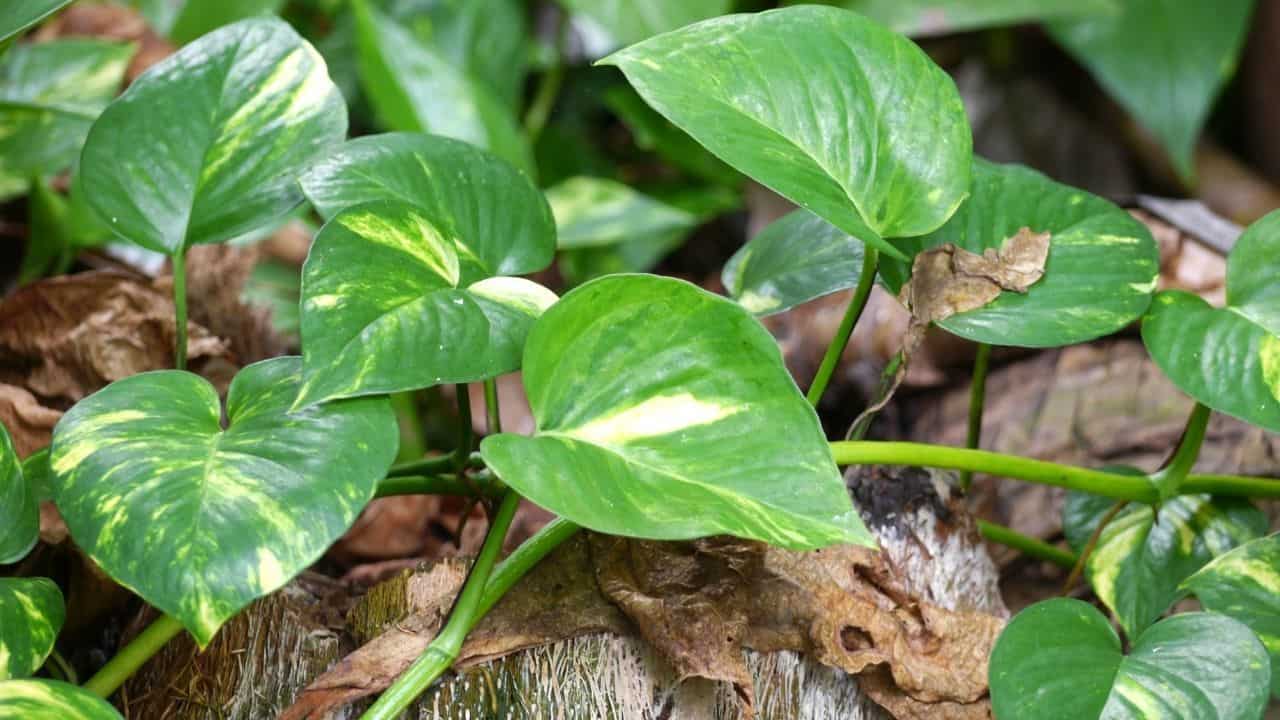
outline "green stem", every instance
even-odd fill
[[[484,390],[486,407],[487,433],[491,435],[502,432],[499,403],[496,383],[496,379],[491,378],[484,381]]]
[[[488,582],[520,499],[516,492],[508,492],[497,510],[487,536],[446,624],[423,653],[378,699],[362,716],[362,720],[392,720],[414,701],[430,684],[451,667],[461,649],[464,640],[480,616],[479,612]]]
[[[873,286],[878,265],[878,251],[867,246],[864,251],[863,263],[858,283],[841,323],[827,349],[807,394],[807,398],[811,405],[817,407],[826,389],[866,303]]]
[[[563,518],[557,517],[551,521],[517,548],[514,552],[496,567],[486,586],[475,620],[481,619],[510,589],[513,585],[555,548],[577,533],[581,527]]]
[[[1261,498],[1280,498],[1280,480],[1268,478],[1209,474],[1188,475],[1179,488],[1180,492],[1186,494],[1211,494],[1223,496]]]
[[[166,614],[159,617],[122,649],[104,666],[84,684],[83,689],[103,698],[107,698],[119,688],[123,683],[170,640],[184,629],[179,621]]]
[[[465,479],[453,474],[441,474],[439,475],[402,475],[386,478],[379,482],[375,494],[375,498],[404,495],[445,495],[463,497],[481,497],[499,499],[504,491],[503,485],[492,482],[482,482],[474,476]]]
[[[180,250],[172,256],[173,280],[173,296],[175,308],[175,328],[176,334],[175,367],[179,370],[185,370],[187,357],[187,308],[185,250]]]
[[[395,464],[387,472],[387,478],[417,475],[427,475],[439,473],[451,470],[455,467],[456,459],[454,453],[446,456],[437,456],[414,461]]]
[[[473,444],[472,429],[472,419],[469,390],[467,383],[460,383],[455,386],[460,424],[458,445],[454,453],[454,468],[456,472],[460,473],[467,467]]]
[[[1178,494],[1180,487],[1187,478],[1199,455],[1212,411],[1205,405],[1197,403],[1190,415],[1178,447],[1163,469],[1150,476],[1150,480],[1158,490],[1161,500],[1165,500]]]
[[[566,69],[564,57],[564,47],[568,29],[568,13],[562,10],[557,24],[555,43],[555,58],[553,64],[542,74],[537,89],[524,118],[524,127],[531,145],[535,143],[546,125],[562,85]]]
[[[74,685],[79,683],[76,671],[56,649],[52,649],[46,662],[46,668],[55,678]]]
[[[978,519],[977,523],[980,534],[986,539],[1012,548],[1029,557],[1049,562],[1069,570],[1075,565],[1077,558],[1073,553],[1035,538],[1024,535],[1004,526]]]
[[[980,444],[985,395],[986,378],[988,373],[991,344],[978,342],[971,383],[966,448],[977,449]],[[960,474],[959,485],[962,491],[968,491],[972,481],[972,471],[965,470]]]

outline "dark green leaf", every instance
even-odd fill
[[[37,501],[52,500],[52,494],[50,477],[51,473],[48,457],[49,448],[45,447],[29,455],[22,463],[22,473]]]
[[[287,356],[249,365],[234,378],[228,393],[225,430],[217,393],[209,383],[194,374],[178,371],[148,372],[121,380],[77,403],[56,425],[51,452],[55,500],[77,544],[114,579],[137,592],[150,604],[180,620],[203,648],[224,621],[252,600],[283,586],[292,576],[314,562],[353,522],[396,455],[397,428],[386,398],[356,399],[290,412],[301,380],[301,359]]]
[[[205,0],[181,0],[181,8],[174,18],[172,26],[165,32],[171,40],[180,45],[188,43],[211,31],[240,20],[256,16],[272,15],[278,12],[283,4],[284,0],[219,0],[212,2]],[[168,0],[167,4],[172,5],[172,0]]]
[[[933,231],[951,216],[968,192],[972,140],[961,101],[952,80],[912,43],[855,13],[831,7],[801,6],[751,15],[734,15],[704,22],[642,42],[600,61],[618,66],[651,106],[731,165],[849,233],[859,237],[864,225],[884,237],[908,237]],[[878,237],[863,239],[896,257],[901,252]]]
[[[38,503],[31,486],[27,480],[7,428],[0,423],[0,564],[14,563],[23,558],[32,548],[38,539],[39,521]]]
[[[579,25],[579,29],[587,35],[591,46],[607,50],[633,44],[659,34],[678,29],[692,23],[728,13],[732,8],[734,0],[646,0],[639,2],[632,0],[561,0],[562,4],[572,12]]]
[[[67,200],[52,190],[43,178],[37,178],[32,183],[28,199],[29,231],[28,245],[19,270],[18,280],[21,285],[44,277],[64,273],[74,260],[74,239],[71,231],[70,210]]]
[[[1117,0],[982,0],[978,2],[971,0],[843,0],[842,6],[864,14],[898,32],[913,36],[932,36],[1007,25],[1063,18],[1075,18],[1116,14],[1119,8]]]
[[[395,0],[383,5],[394,18],[403,22],[416,19],[415,34],[430,44],[453,65],[475,81],[485,83],[506,108],[519,109],[524,84],[528,54],[526,45],[527,31],[523,4],[517,0]]]
[[[6,0],[5,10],[0,23],[0,41],[4,41],[33,26],[71,2],[71,0]]]
[[[1119,640],[1104,616],[1093,607],[1079,600],[1057,598],[1034,604],[1018,614],[1001,633],[990,659],[990,682],[992,706],[997,720],[1207,720],[1258,720],[1267,703],[1268,659],[1264,647],[1247,627],[1229,617],[1208,613],[1186,613],[1159,622],[1134,639],[1129,654],[1123,654]]]
[[[0,683],[0,720],[121,720],[121,716],[110,704],[93,694],[76,686],[60,681],[38,680],[23,680]]]
[[[462,285],[459,250],[471,250],[440,230],[419,207],[398,201],[382,201],[348,208],[327,223],[316,238],[303,270],[301,317],[306,381],[298,394],[298,406],[344,397],[395,392],[440,384],[482,380],[518,369],[524,340],[535,319],[557,299],[552,292],[531,281],[512,277],[489,277]]]
[[[679,280],[642,275],[617,275],[595,280],[570,292],[537,321],[525,345],[523,378],[539,433],[535,437],[501,434],[485,437],[480,449],[487,463],[505,482],[531,500],[575,522],[602,532],[655,539],[681,539],[726,533],[796,549],[840,543],[874,544],[851,503],[815,414],[786,371],[775,341],[753,317],[734,303]]]
[[[52,650],[65,618],[65,607],[60,589],[48,578],[0,578],[0,681],[19,679],[30,676],[41,667]],[[0,682],[1,687],[8,683]]]
[[[1159,270],[1158,249],[1145,226],[1112,203],[1075,188],[1059,184],[1026,167],[975,160],[971,199],[939,231],[896,243],[910,254],[946,243],[980,254],[987,248],[999,248],[1024,225],[1036,233],[1051,232],[1045,275],[1024,293],[1005,292],[986,306],[951,316],[938,324],[948,331],[974,341],[1006,346],[1051,347],[1078,343],[1116,332],[1141,316],[1149,306]],[[910,263],[887,260],[881,263],[881,276],[895,294],[909,278]]]
[[[284,22],[275,18],[244,20],[212,32],[150,68],[101,114],[91,131],[82,156],[81,174],[88,200],[117,235],[146,248],[170,254],[179,253],[192,244],[221,241],[240,235],[282,216],[303,200],[297,179],[319,154],[341,141],[346,131],[346,108],[319,55]]]

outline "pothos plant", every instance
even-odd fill
[[[726,298],[672,278],[626,273],[589,281],[561,297],[523,276],[547,267],[557,247],[556,214],[514,155],[503,158],[463,141],[415,131],[346,140],[346,105],[316,51],[281,20],[249,19],[210,32],[143,74],[92,123],[79,161],[83,196],[112,234],[171,257],[178,336],[175,368],[121,379],[78,403],[57,423],[51,447],[19,464],[7,434],[0,435],[0,563],[21,559],[35,543],[37,500],[52,498],[79,546],[111,576],[163,614],[83,686],[31,677],[51,655],[65,612],[57,586],[42,578],[0,578],[0,718],[116,718],[105,698],[162,645],[184,629],[203,648],[230,617],[316,561],[375,495],[474,492],[493,500],[490,530],[447,623],[420,659],[363,716],[391,719],[450,667],[470,629],[525,572],[578,529],[671,541],[724,533],[801,551],[838,543],[875,544],[846,492],[839,466],[888,462],[978,472],[1070,489],[1064,524],[1091,583],[1128,642],[1094,606],[1063,598],[1034,605],[1010,621],[990,661],[991,697],[998,718],[1256,718],[1280,684],[1273,669],[1280,646],[1280,541],[1248,498],[1280,497],[1276,480],[1191,473],[1212,410],[1280,432],[1280,213],[1248,228],[1229,257],[1226,307],[1156,288],[1157,250],[1146,228],[1111,203],[1028,170],[974,159],[965,113],[953,81],[910,41],[850,10],[806,6],[707,20],[633,44],[600,62],[619,68],[647,104],[727,164],[800,206],[747,243],[725,269]],[[1080,468],[981,451],[974,431],[967,449],[901,442],[827,441],[814,411],[876,279],[896,293],[913,282],[914,261],[937,249],[994,262],[1023,229],[1049,240],[1029,285],[935,319],[942,329],[980,344],[1051,348],[1105,336],[1141,319],[1143,340],[1155,361],[1197,404],[1167,465],[1152,470]],[[250,364],[233,379],[224,402],[207,380],[186,371],[184,254],[196,243],[221,242],[269,223],[307,201],[324,220],[302,272],[301,355]],[[805,397],[758,317],[849,287],[853,300]],[[462,421],[455,453],[393,466],[399,436],[387,394],[457,383]],[[532,437],[500,432],[494,377],[520,369],[537,428]],[[498,552],[521,497],[559,516],[501,563]],[[492,430],[474,450],[466,384],[484,383]],[[1076,557],[986,525],[985,534],[1037,556],[1072,564]],[[1197,596],[1204,610],[1160,619],[1187,594]],[[414,101],[388,86],[382,102],[412,114]],[[980,420],[985,361],[974,376],[974,415]]]

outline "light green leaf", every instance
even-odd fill
[[[38,540],[39,520],[38,504],[34,493],[24,474],[10,435],[6,427],[0,423],[0,564],[14,563],[26,556]]]
[[[134,48],[131,44],[75,39],[14,46],[0,58],[0,177],[21,180],[24,185],[34,176],[52,175],[72,166],[92,123],[117,93]]]
[[[56,503],[78,545],[112,577],[152,605],[180,620],[203,648],[224,621],[254,599],[273,591],[314,561],[352,524],[396,455],[397,431],[394,416],[385,398],[358,399],[290,412],[301,380],[301,359],[287,356],[250,365],[235,376],[228,393],[225,429],[217,391],[198,375],[180,371],[147,372],[118,381],[74,405],[56,425],[50,457]]]
[[[303,189],[319,213],[328,220],[345,208],[372,201],[399,200],[422,208],[428,220],[457,244],[463,285],[493,275],[519,275],[545,269],[554,258],[556,240],[554,219],[545,198],[525,175],[507,163],[467,143],[442,137],[413,133],[393,133],[359,138],[345,143],[302,178]]]
[[[186,44],[214,30],[242,19],[276,14],[284,4],[283,0],[219,0],[213,3],[206,0],[182,0],[180,10],[175,16],[171,27],[165,32],[171,40],[180,45]]]
[[[52,650],[65,619],[65,607],[60,589],[48,578],[0,578],[0,681],[19,679],[32,675],[41,667]]]
[[[491,152],[525,171],[533,171],[531,151],[509,108],[493,94],[487,85],[474,81],[432,47],[427,45],[376,9],[366,0],[354,0],[360,80],[383,126],[389,130],[427,132],[463,140]]]
[[[1274,535],[1254,540],[1216,558],[1182,583],[1182,590],[1194,594],[1205,609],[1229,616],[1245,624],[1259,636],[1271,657],[1271,694],[1280,699],[1280,535]]]
[[[296,399],[298,407],[342,397],[398,392],[449,382],[465,382],[487,379],[519,368],[524,339],[536,318],[557,299],[552,292],[531,281],[509,277],[490,277],[462,285],[459,250],[470,250],[434,226],[424,210],[404,202],[384,201],[350,207],[335,217],[317,235],[303,270],[301,322],[306,380]]]
[[[615,275],[592,281],[568,293],[537,321],[524,347],[523,379],[537,426],[535,437],[501,434],[485,437],[480,449],[490,468],[522,495],[572,521],[601,532],[654,539],[683,539],[725,533],[798,549],[845,543],[874,544],[849,498],[815,414],[786,371],[775,341],[754,318],[733,302],[676,279],[642,275]]]
[[[998,249],[1022,227],[1051,234],[1044,276],[1024,293],[1005,292],[980,309],[959,313],[937,323],[952,333],[974,341],[1006,346],[1053,347],[1083,342],[1118,331],[1140,317],[1149,306],[1159,270],[1158,248],[1145,226],[1114,204],[1078,189],[1055,182],[1035,171],[1018,165],[1002,165],[975,159],[971,199],[938,231],[922,237],[903,240],[896,243],[910,254],[948,243],[981,255],[985,248]],[[880,274],[891,291],[897,293],[910,276],[911,263],[885,259]]]
[[[1104,616],[1093,607],[1076,599],[1058,598],[1035,603],[1021,612],[1005,627],[992,652],[989,677],[993,711],[998,720],[1206,720],[1258,720],[1267,703],[1268,659],[1264,647],[1246,626],[1225,616],[1208,613],[1184,613],[1157,623],[1132,640],[1129,654],[1123,654],[1119,639]]]
[[[1246,500],[1227,498],[1214,499],[1206,495],[1179,495],[1160,505],[1158,511],[1150,505],[1128,505],[1104,529],[1086,564],[1086,573],[1098,597],[1114,613],[1127,634],[1134,637],[1163,614],[1177,600],[1185,595],[1179,585],[1212,559],[1267,532],[1267,516]],[[1074,550],[1082,553],[1084,543],[1112,505],[1112,501],[1081,493],[1069,493],[1063,512],[1063,526]]]
[[[0,20],[0,41],[6,40],[37,24],[71,2],[71,0],[6,0],[4,14]]]
[[[674,30],[699,21],[726,14],[732,9],[733,0],[646,0],[640,3],[633,0],[561,0],[562,4],[571,12],[579,23],[588,26],[582,29],[589,35],[598,36],[598,40],[591,44],[611,49],[633,44],[659,34]]]
[[[122,720],[121,716],[109,703],[93,694],[74,685],[59,681],[41,680],[22,680],[0,683],[0,720]]]
[[[523,3],[517,0],[396,0],[383,5],[394,18],[406,24],[412,21],[416,36],[431,45],[454,66],[476,81],[485,83],[504,106],[514,110],[520,107],[529,53],[526,45],[528,31]]]
[[[340,142],[346,131],[346,108],[318,53],[281,19],[247,19],[209,33],[149,69],[103,112],[91,131],[80,163],[87,199],[116,234],[146,248],[170,254],[181,253],[192,244],[223,241],[245,233],[282,216],[303,200],[297,179],[318,155]]]
[[[1280,210],[1272,212],[1250,225],[1239,238],[1228,257],[1226,282],[1227,286],[1226,300],[1229,306],[1265,329],[1274,337],[1280,337],[1280,236]]]
[[[729,164],[852,235],[859,236],[865,226],[884,237],[906,237],[931,232],[947,220],[965,198],[969,186],[972,139],[961,101],[952,80],[910,41],[853,12],[830,7],[800,6],[750,15],[732,15],[703,22],[637,44],[600,61],[618,66],[649,104]],[[862,239],[894,256],[902,256],[895,247],[875,236]]]
[[[1119,10],[1117,0],[962,0],[844,0],[840,6],[862,13],[897,32],[916,37],[946,34],[1016,24],[1056,19],[1114,15]]]
[[[722,270],[722,280],[730,296],[755,315],[768,315],[784,311],[794,306],[836,291],[854,287],[858,284],[864,257],[864,246],[860,241],[806,210],[799,209],[770,224],[732,256]]]
[[[1124,0],[1119,13],[1079,19],[1057,21],[1049,25],[1050,34],[1091,71],[1100,84],[1163,142],[1180,174],[1189,181],[1194,175],[1193,152],[1196,140],[1221,89],[1234,74],[1254,0],[1225,0],[1209,3],[1178,0]]]

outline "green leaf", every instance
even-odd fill
[[[1024,293],[1005,292],[983,308],[953,315],[937,324],[951,332],[974,341],[1006,346],[1053,347],[1078,343],[1116,332],[1141,316],[1150,304],[1159,269],[1158,248],[1145,226],[1114,204],[1078,189],[1054,182],[1038,172],[1016,165],[1002,165],[975,159],[971,199],[941,229],[926,236],[897,242],[909,255],[947,242],[980,255],[985,248],[999,248],[1024,225],[1034,232],[1051,232],[1050,247],[1044,276]],[[896,294],[909,278],[911,264],[887,259],[879,266],[886,285]]]
[[[33,179],[28,199],[29,229],[28,245],[19,271],[18,280],[21,285],[44,277],[65,273],[75,259],[75,237],[72,229],[71,210],[67,200],[52,190],[44,179]]]
[[[770,224],[735,253],[722,270],[722,280],[730,296],[755,315],[774,314],[827,294],[857,286],[865,254],[862,242],[806,210],[799,209]]]
[[[413,133],[392,133],[358,138],[344,144],[302,178],[302,187],[319,213],[328,220],[347,207],[379,200],[397,200],[421,207],[431,223],[456,241],[463,285],[494,275],[520,275],[544,269],[553,261],[556,243],[555,222],[545,198],[525,175],[507,163],[467,143],[442,137]]]
[[[7,0],[4,14],[0,20],[0,41],[6,40],[37,24],[71,2],[71,0]]]
[[[0,720],[121,720],[121,716],[109,703],[93,694],[74,685],[59,681],[41,680],[22,680],[0,683]]]
[[[1123,655],[1119,639],[1104,616],[1093,607],[1076,599],[1058,598],[1039,602],[1023,610],[1005,627],[991,654],[989,679],[993,711],[998,720],[1094,720],[1100,718],[1116,720],[1258,720],[1267,703],[1268,661],[1265,649],[1249,629],[1231,618],[1210,613],[1185,613],[1156,624],[1134,639],[1129,653]]]
[[[346,108],[319,55],[283,21],[273,18],[244,20],[209,33],[149,69],[103,112],[90,132],[81,161],[82,180],[90,203],[118,236],[149,249],[176,255],[192,244],[222,241],[240,235],[282,216],[303,200],[296,180],[318,155],[342,140],[346,130]]]
[[[506,107],[514,110],[520,107],[528,60],[527,35],[528,31],[523,4],[517,0],[398,0],[386,8],[396,19],[407,20],[410,14],[416,19],[415,34],[432,44],[439,53],[473,80],[484,83]]]
[[[1259,636],[1271,657],[1271,694],[1280,699],[1280,535],[1274,535],[1254,540],[1216,558],[1182,583],[1182,590],[1195,594],[1205,609],[1229,616],[1245,624]]]
[[[1177,600],[1185,595],[1179,585],[1212,559],[1266,532],[1267,516],[1246,500],[1183,494],[1155,507],[1131,503],[1105,527],[1086,565],[1087,575],[1098,596],[1115,615],[1126,632],[1133,637],[1156,620]],[[1113,502],[1082,493],[1069,493],[1063,512],[1063,526],[1074,550],[1079,552]]]
[[[75,39],[14,46],[0,60],[0,177],[21,179],[24,185],[34,176],[53,175],[71,166],[80,150],[93,122],[117,93],[134,49],[132,44]]]
[[[1016,24],[1056,19],[1114,15],[1118,10],[1116,0],[983,0],[979,3],[972,0],[845,0],[841,6],[864,14],[897,32],[912,36],[932,36]]]
[[[674,30],[696,22],[728,13],[733,5],[733,0],[646,0],[640,3],[633,0],[561,0],[562,4],[573,14],[578,23],[587,25],[580,29],[588,35],[600,37],[591,45],[602,46],[611,49],[633,44],[659,34]]]
[[[171,27],[165,32],[171,40],[180,45],[186,44],[214,30],[240,20],[257,16],[272,15],[278,13],[284,0],[220,0],[213,2],[198,0],[183,0],[181,9],[175,16]]]
[[[1250,225],[1239,238],[1229,255],[1227,263],[1226,296],[1228,306],[1267,330],[1273,336],[1280,337],[1280,282],[1276,281],[1280,273],[1280,210],[1272,212]]]
[[[39,520],[38,503],[32,488],[24,476],[23,469],[6,426],[0,423],[0,564],[14,563],[26,556],[38,540]]]
[[[148,372],[117,381],[73,406],[56,425],[50,457],[56,503],[78,545],[113,578],[183,624],[203,648],[224,621],[254,599],[273,591],[316,560],[351,524],[396,456],[397,430],[393,414],[385,397],[353,400],[290,412],[301,378],[301,359],[287,356],[250,365],[235,376],[228,393],[225,429],[216,390],[200,376],[180,371]]]
[[[801,6],[749,15],[733,15],[704,22],[644,41],[600,61],[618,66],[650,105],[729,164],[852,235],[861,236],[866,226],[883,237],[907,237],[931,232],[947,220],[965,198],[969,186],[972,139],[960,98],[952,80],[912,43],[856,13],[830,7]],[[877,236],[862,239],[895,257],[902,254]]]
[[[786,371],[775,341],[754,318],[733,302],[676,279],[642,275],[616,275],[595,280],[568,293],[537,321],[524,347],[523,378],[538,431],[534,437],[500,434],[484,438],[480,450],[490,468],[523,496],[577,523],[605,533],[659,539],[683,539],[725,533],[799,550],[839,543],[873,544],[849,498],[815,414]]]
[[[629,86],[624,84],[610,88],[604,95],[605,103],[630,129],[635,144],[643,150],[655,152],[666,162],[696,177],[711,183],[736,188],[742,186],[743,176],[712,154],[686,133],[648,106],[642,98]]]
[[[1092,72],[1101,85],[1164,144],[1180,174],[1188,181],[1194,177],[1193,150],[1197,138],[1221,89],[1234,73],[1253,6],[1253,0],[1226,0],[1210,3],[1187,3],[1180,0],[1125,0],[1119,13],[1051,23],[1048,28],[1055,39]]]
[[[484,84],[475,82],[434,48],[423,43],[408,31],[371,6],[367,0],[354,0],[360,80],[383,126],[390,130],[427,132],[459,139],[488,150],[527,172],[533,169],[531,151],[509,108]]]
[[[37,502],[52,499],[52,485],[50,480],[51,472],[48,458],[49,448],[45,447],[29,455],[22,463],[22,473]]]
[[[41,667],[52,650],[65,619],[65,608],[62,595],[57,585],[47,578],[0,578],[0,681],[23,678],[32,675]],[[0,688],[8,683],[0,682]]]
[[[305,381],[297,399],[297,407],[341,397],[388,393],[426,387],[445,382],[467,382],[490,378],[519,368],[524,340],[535,319],[557,299],[554,293],[531,281],[512,277],[489,277],[462,285],[458,241],[438,229],[422,209],[401,201],[385,201],[350,207],[328,222],[316,237],[302,273],[301,328],[304,351]]]

